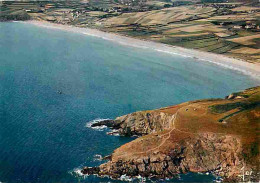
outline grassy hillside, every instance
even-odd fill
[[[179,173],[198,172],[209,172],[223,177],[226,182],[237,182],[242,181],[241,176],[241,168],[252,173],[246,176],[244,181],[251,181],[255,182],[259,181],[259,162],[260,156],[259,152],[260,108],[260,87],[255,87],[239,92],[231,94],[224,99],[209,99],[193,101],[155,110],[141,111],[116,118],[114,121],[109,120],[109,125],[115,128],[120,135],[140,135],[138,138],[116,149],[109,158],[109,161],[97,167],[93,168],[86,167],[81,171],[85,174],[93,173],[101,175],[109,175],[117,179],[120,175],[152,177],[161,178],[172,177]],[[99,125],[105,125],[102,121]]]

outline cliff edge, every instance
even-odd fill
[[[94,124],[95,126],[102,125],[106,125],[115,130],[121,135],[131,136],[136,135],[141,137],[118,148],[108,157],[109,161],[97,167],[91,168],[86,166],[82,171],[83,174],[97,174],[101,176],[108,175],[114,178],[118,178],[122,175],[151,177],[162,178],[172,178],[177,174],[191,172],[208,172],[222,177],[227,181],[259,181],[259,143],[260,103],[260,87],[255,87],[244,91],[231,94],[224,99],[218,99],[198,100],[155,110],[137,112],[116,118],[115,120],[108,120]],[[246,171],[248,175],[244,175]]]

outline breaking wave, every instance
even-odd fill
[[[103,159],[102,155],[96,154],[93,156],[93,160],[96,161],[102,161]]]
[[[243,75],[247,75],[259,80],[259,72],[254,70],[254,71],[244,65],[249,64],[244,62],[242,67],[235,63],[239,60],[226,57],[224,57],[221,55],[212,54],[212,53],[202,52],[190,49],[186,49],[174,46],[174,47],[165,44],[153,42],[148,40],[137,39],[129,37],[111,33],[103,32],[98,30],[87,28],[83,28],[75,27],[67,25],[54,24],[50,23],[45,23],[34,21],[28,21],[35,25],[47,28],[57,29],[62,30],[79,33],[90,36],[101,38],[105,40],[116,42],[122,45],[146,49],[151,49],[156,51],[179,56],[186,57],[190,58],[199,57],[199,59],[193,59],[195,60],[204,61],[229,69],[237,71],[243,74]],[[217,56],[221,56],[223,58],[219,58],[215,62]],[[220,60],[226,60],[225,62]],[[235,61],[230,60],[236,60]]]
[[[92,127],[92,123],[93,124],[106,120],[110,120],[108,119],[96,118],[98,119],[95,119],[86,123],[86,126],[87,128],[91,128],[99,131],[103,131],[108,128],[106,127],[108,126],[102,125],[103,126]]]
[[[74,170],[69,171],[69,175],[70,174],[75,177],[81,178],[85,178],[90,175],[86,175],[81,172],[81,168],[77,167],[77,168],[72,169]]]

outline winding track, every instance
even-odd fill
[[[178,109],[176,113],[175,112],[174,117],[172,121],[173,126],[171,130],[167,133],[162,136],[164,136],[168,134],[168,137],[161,142],[157,147],[150,149],[144,152],[138,152],[134,153],[136,152],[130,154],[126,153],[123,154],[117,157],[121,157],[127,155],[135,155],[147,153],[151,151],[153,151],[160,148],[171,136],[172,131],[176,129],[174,125],[174,123],[177,118],[178,111],[182,108]]]
[[[177,131],[182,132],[180,133],[196,134],[200,134],[198,133],[188,132],[177,129],[174,124],[177,119],[177,118],[179,111],[180,110],[185,107],[188,107],[186,106],[179,108],[174,115],[173,120],[172,118],[172,123],[173,127],[172,128],[168,133],[161,135],[162,136],[168,135],[168,137],[163,140],[158,146],[153,148],[146,151],[140,152],[135,152],[128,154],[130,153],[125,152],[124,154],[117,156],[118,158],[126,156],[130,156],[135,155],[144,154],[149,152],[154,151],[157,149],[158,149],[165,144],[167,140],[171,138],[171,134],[174,130]],[[225,133],[216,133],[219,134],[225,135]]]

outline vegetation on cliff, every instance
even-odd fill
[[[259,145],[260,87],[254,87],[241,92],[232,94],[223,99],[198,100],[155,110],[137,112],[116,118],[114,122],[108,121],[109,126],[118,130],[120,135],[137,135],[141,137],[116,149],[109,158],[108,162],[94,168],[85,167],[81,172],[88,174],[110,175],[112,177],[117,178],[124,174],[130,176],[136,176],[140,175],[145,177],[170,178],[180,173],[195,172],[209,172],[221,176],[226,180],[241,180],[242,168],[251,173],[245,177],[245,180],[255,181],[259,181]],[[100,125],[104,125],[103,121]]]

